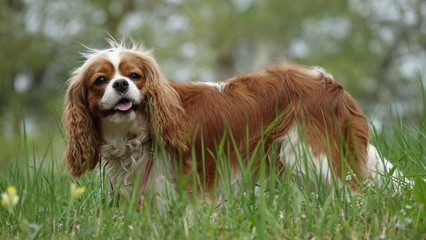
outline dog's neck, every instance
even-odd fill
[[[142,140],[148,138],[147,122],[144,116],[140,113],[135,113],[134,117],[118,122],[113,119],[108,118],[101,120],[101,133],[103,141],[106,144],[116,145],[120,145],[125,143],[130,140],[138,138]]]

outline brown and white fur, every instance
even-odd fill
[[[111,48],[103,50],[93,50],[83,56],[87,57],[83,65],[76,69],[69,80],[65,101],[64,122],[67,137],[66,160],[71,174],[77,177],[94,168],[102,160],[108,163],[106,167],[112,184],[124,186],[133,184],[136,179],[143,179],[152,146],[164,146],[166,157],[157,152],[153,154],[153,166],[146,184],[138,188],[139,195],[154,191],[161,199],[169,188],[173,193],[176,179],[194,174],[193,167],[196,162],[195,171],[206,184],[204,191],[211,192],[214,186],[220,186],[217,172],[216,151],[219,143],[233,146],[226,151],[233,174],[232,179],[240,179],[240,166],[235,149],[243,155],[244,161],[253,153],[259,141],[263,141],[262,147],[264,152],[279,151],[277,169],[292,169],[297,176],[310,171],[322,177],[325,182],[330,182],[332,178],[341,179],[356,191],[360,183],[372,178],[378,179],[393,165],[380,157],[375,147],[371,145],[367,121],[354,99],[320,67],[308,68],[288,63],[268,67],[262,71],[238,76],[219,83],[181,83],[167,79],[160,70],[151,52],[136,44],[129,48],[122,44],[111,42]],[[302,156],[308,150],[311,162],[306,166]],[[127,198],[130,194],[130,187],[122,187],[121,191]],[[269,158],[257,157],[254,167]],[[347,172],[356,177],[344,180]],[[188,182],[187,190],[191,192],[192,183]],[[274,122],[274,127],[266,130]]]

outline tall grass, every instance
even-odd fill
[[[254,169],[250,167],[258,156],[269,158],[272,163],[277,160],[277,153],[269,153],[259,152],[243,164],[242,178],[238,183],[231,178],[227,156],[227,144],[219,145],[217,150],[218,175],[222,183],[218,188],[222,194],[220,204],[208,204],[203,200],[204,194],[199,194],[194,197],[189,197],[184,187],[190,182],[198,189],[205,185],[204,180],[193,175],[194,179],[183,179],[177,183],[177,196],[170,199],[168,208],[161,210],[155,207],[156,203],[148,203],[137,211],[135,206],[124,204],[117,193],[109,191],[108,180],[101,168],[78,179],[73,179],[66,174],[61,159],[62,140],[61,129],[46,145],[43,154],[36,153],[30,140],[24,135],[17,154],[17,160],[8,166],[7,174],[0,179],[0,192],[4,192],[7,186],[14,185],[21,200],[11,213],[4,208],[0,208],[0,239],[66,239],[70,238],[87,239],[91,238],[112,239],[132,238],[137,239],[316,239],[426,239],[426,186],[422,180],[426,175],[425,141],[426,125],[426,113],[424,109],[418,117],[418,125],[409,124],[395,117],[391,124],[380,131],[373,129],[373,141],[380,151],[408,176],[417,182],[413,189],[408,187],[395,191],[391,190],[389,176],[385,176],[385,184],[381,186],[365,186],[362,194],[346,194],[344,188],[332,191],[321,184],[312,184],[312,179],[301,178],[295,181],[289,172],[276,172],[273,164],[257,166],[257,180],[252,178]],[[88,190],[76,200],[70,196],[70,186],[74,181]],[[244,154],[240,153],[237,157],[242,163]],[[426,100],[424,96],[423,103],[426,110]]]

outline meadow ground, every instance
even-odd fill
[[[7,192],[8,186],[14,186],[19,200],[16,206],[0,207],[0,239],[91,239],[291,239],[426,239],[426,183],[422,180],[426,175],[426,110],[419,112],[417,123],[413,125],[394,117],[391,125],[387,125],[380,131],[372,130],[372,138],[374,145],[408,177],[415,182],[414,187],[399,186],[399,191],[394,191],[392,186],[398,179],[393,180],[388,176],[384,176],[385,182],[382,186],[364,185],[361,194],[352,194],[343,188],[337,187],[330,189],[302,178],[297,184],[290,180],[290,174],[285,173],[279,178],[275,173],[266,181],[259,181],[257,187],[250,177],[244,178],[239,192],[231,189],[226,171],[220,172],[224,182],[224,202],[219,206],[204,205],[202,200],[190,198],[182,191],[178,191],[177,197],[170,201],[170,207],[162,213],[149,203],[137,212],[135,207],[118,200],[117,195],[110,198],[106,178],[97,170],[79,179],[74,179],[68,176],[60,159],[63,139],[63,135],[57,134],[46,144],[42,154],[37,154],[33,148],[34,143],[22,135],[16,157],[0,179],[0,192]],[[86,189],[82,194],[79,187],[69,191],[73,182]],[[187,205],[193,206],[192,214],[188,218]],[[250,175],[250,170],[244,170],[243,175]],[[8,197],[13,197],[13,191],[9,191]],[[180,182],[177,186],[183,186],[186,182]]]

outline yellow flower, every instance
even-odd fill
[[[6,192],[2,193],[1,198],[2,198],[1,202],[2,206],[6,208],[9,212],[11,212],[13,211],[13,207],[17,204],[19,200],[19,196],[17,194],[16,188],[13,186],[9,186],[8,188],[7,186]]]
[[[86,189],[83,185],[83,187],[76,187],[78,186],[74,183],[72,183],[71,186],[70,190],[71,198],[75,199],[77,198],[86,191]]]

